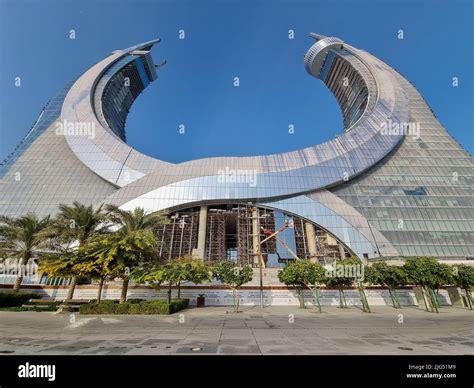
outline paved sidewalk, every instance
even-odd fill
[[[97,316],[74,314],[57,314],[46,312],[0,312],[0,354],[101,354],[105,355],[120,354],[134,355],[145,354],[409,354],[474,354],[474,311],[450,307],[442,308],[439,314],[428,313],[418,308],[408,307],[397,310],[387,306],[373,307],[373,313],[367,315],[354,307],[343,310],[336,307],[326,307],[321,315],[313,309],[302,310],[294,307],[268,307],[264,309],[243,306],[241,313],[235,314],[225,307],[192,308],[170,316]]]

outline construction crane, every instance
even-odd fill
[[[292,251],[288,245],[281,239],[277,235],[289,228],[293,227],[292,222],[285,220],[285,224],[276,231],[272,231],[268,229],[261,228],[261,230],[267,237],[258,243],[257,250],[257,254],[259,259],[260,295],[260,305],[263,309],[264,305],[263,288],[263,268],[265,268],[265,264],[262,253],[261,248],[262,244],[271,239],[274,238],[280,242],[289,252],[296,260],[300,260],[296,253]]]
[[[291,226],[288,226],[284,225],[280,230],[275,233],[272,231],[268,229],[261,228],[262,232],[270,237],[273,237],[285,247],[288,252],[292,255],[295,260],[300,260],[300,259],[295,252],[291,249],[287,243],[277,236],[278,233],[285,230],[289,227],[291,228]],[[285,221],[285,224],[289,222]],[[262,241],[267,241],[267,239],[266,239]]]

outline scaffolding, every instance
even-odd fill
[[[227,256],[226,253],[226,211],[219,209],[210,209],[207,217],[206,240],[205,259],[211,262],[215,262],[225,260]]]
[[[192,250],[197,247],[199,213],[196,211],[181,213],[176,213],[170,216],[170,223],[163,225],[162,229],[158,231],[158,241],[160,242],[159,253],[159,257],[163,259],[173,259],[179,257],[188,256],[192,255]]]
[[[295,238],[296,240],[296,252],[298,257],[302,259],[309,259],[309,251],[307,246],[307,242],[303,219],[294,217]]]
[[[324,265],[329,264],[340,258],[344,258],[350,255],[346,248],[338,241],[322,229],[313,224],[315,230],[316,254],[315,258],[317,262]],[[304,225],[304,220],[298,217],[294,217],[295,234],[297,251],[297,255],[301,258],[310,259],[310,255],[309,251],[308,242]]]
[[[253,242],[252,240],[254,232],[252,229],[252,213],[253,205],[240,205],[232,210],[237,211],[237,243],[238,259],[237,261],[239,265],[255,265],[253,258],[255,254],[253,250]],[[258,214],[260,229],[258,232],[260,241],[266,237],[264,230],[275,230],[275,220],[273,211],[266,208],[258,208]],[[261,252],[265,257],[271,253],[276,253],[276,241],[273,239],[263,243],[261,247]]]
[[[254,260],[252,219],[253,215],[252,211],[255,205],[249,204],[240,204],[236,205],[218,205],[209,207],[207,215],[204,255],[203,259],[212,263],[226,259],[236,261],[240,266],[247,265],[255,265]],[[192,255],[198,244],[199,222],[199,208],[193,208],[187,210],[170,214],[170,222],[162,227],[158,234],[158,239],[160,243],[159,256],[163,259],[171,259],[184,256]],[[313,224],[315,232],[316,254],[313,258],[322,264],[328,264],[339,258],[350,256],[349,251],[338,241],[324,230]],[[296,251],[297,256],[302,259],[310,259],[310,249],[305,228],[305,220],[299,217],[292,216],[294,227]],[[263,241],[266,237],[265,232],[277,230],[275,211],[259,206],[258,211],[259,226],[259,241]],[[269,254],[277,254],[277,239],[270,239],[262,243],[260,249],[265,261]]]
[[[235,209],[237,212],[237,250],[238,252],[237,263],[242,266],[245,265],[252,265],[253,263],[252,229],[252,211],[251,206],[246,205],[246,206],[240,205]]]
[[[260,240],[264,240],[267,236],[264,232],[265,230],[269,230],[273,231],[276,230],[274,211],[264,208],[259,208],[258,212],[260,220]],[[276,243],[276,239],[271,239],[264,242],[261,246],[261,250],[262,254],[267,255],[271,253],[277,253]]]
[[[315,236],[319,254],[318,257],[318,262],[323,265],[332,263],[336,260],[341,258],[340,243],[326,232],[326,231],[319,228],[315,228]]]

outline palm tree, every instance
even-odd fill
[[[113,223],[121,226],[120,233],[125,234],[131,231],[145,230],[150,230],[155,231],[165,224],[169,222],[167,217],[163,212],[147,213],[142,207],[137,207],[131,211],[123,210],[114,205],[107,205],[106,209],[109,215],[109,219]]]
[[[117,265],[121,266],[124,270],[122,279],[123,279],[120,303],[124,303],[126,300],[131,269],[144,261],[150,261],[156,259],[156,231],[164,224],[168,223],[168,219],[164,213],[158,212],[148,214],[143,208],[138,207],[130,211],[120,209],[112,204],[106,207],[109,214],[109,220],[115,225],[119,226],[119,229],[114,233],[117,245],[120,247],[123,253],[118,258],[119,262]]]
[[[59,211],[52,223],[50,230],[51,236],[57,239],[57,243],[63,247],[68,246],[67,250],[73,254],[75,261],[80,261],[86,244],[95,236],[109,231],[109,224],[107,220],[107,214],[102,205],[95,209],[92,205],[86,206],[76,201],[71,205],[59,204]],[[71,279],[66,300],[72,300],[75,288],[77,284],[77,275],[72,272]],[[62,260],[70,260],[70,255],[65,255]]]
[[[16,260],[20,266],[13,288],[14,291],[19,291],[23,278],[23,268],[28,264],[29,260],[40,254],[46,250],[48,245],[48,240],[45,232],[50,223],[50,216],[39,219],[34,213],[29,213],[24,216],[15,219],[5,216],[0,216],[0,253],[6,258]]]

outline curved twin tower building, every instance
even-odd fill
[[[308,74],[323,81],[336,98],[343,115],[344,131],[332,140],[292,152],[252,157],[216,157],[174,164],[144,155],[126,143],[125,121],[134,99],[158,76],[150,52],[159,39],[116,51],[87,70],[51,100],[21,143],[0,167],[0,214],[16,217],[32,211],[41,216],[57,213],[58,204],[76,201],[86,204],[111,203],[128,210],[140,206],[151,212],[165,209],[171,221],[158,233],[166,248],[159,254],[168,258],[191,255],[212,261],[228,258],[244,264],[256,262],[256,248],[262,238],[285,225],[291,225],[280,234],[280,239],[261,244],[267,267],[281,267],[295,256],[322,262],[345,256],[356,256],[362,259],[432,256],[442,259],[464,259],[474,256],[473,160],[467,152],[447,133],[413,85],[392,68],[375,57],[336,38],[310,34],[315,41],[306,54],[304,64]]]

